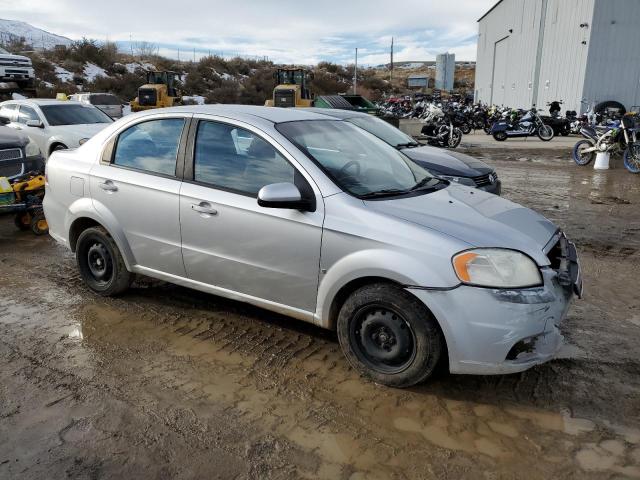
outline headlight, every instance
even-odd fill
[[[25,153],[26,157],[39,156],[41,153],[39,148],[37,144],[33,140],[29,139],[28,142],[25,147]]]
[[[83,145],[85,143],[90,139],[88,138],[83,138],[79,140],[79,145]]]
[[[522,288],[542,285],[542,277],[539,269],[531,258],[520,252],[513,250],[494,248],[481,248],[462,252],[454,256],[452,260],[454,269],[460,281],[466,284],[485,287],[504,288]]]
[[[476,185],[473,179],[465,177],[448,176],[444,175],[438,175],[439,177],[440,178],[456,183],[467,186],[471,186],[475,187]]]

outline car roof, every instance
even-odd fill
[[[369,117],[373,115],[366,113],[349,110],[335,109],[328,108],[310,107],[305,107],[303,108],[297,108],[297,110],[302,110],[306,111],[336,118],[343,120],[346,119],[358,117]]]
[[[24,104],[45,105],[69,104],[69,100],[44,99],[32,99],[29,98],[25,99],[17,99],[9,100],[1,103],[11,103]]]
[[[290,121],[311,120],[327,120],[327,116],[321,115],[301,109],[244,105],[222,104],[214,104],[212,105],[199,105],[179,106],[163,109],[163,111],[172,112],[199,114],[222,115],[232,118],[236,113],[239,117],[249,115],[263,119],[276,124]],[[149,114],[153,114],[154,110],[148,110]]]

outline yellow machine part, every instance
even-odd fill
[[[273,93],[274,96],[278,90],[295,90],[295,107],[313,107],[313,99],[302,99],[302,90],[300,86],[296,84],[280,84],[275,87]],[[265,106],[274,107],[274,98],[265,100]]]
[[[168,96],[166,86],[159,84],[145,84],[139,88],[149,89],[153,89],[157,91],[156,100],[156,105],[140,105],[138,97],[131,101],[130,104],[132,112],[142,111],[151,109],[160,108],[171,107],[179,103],[177,97]]]
[[[45,185],[45,178],[41,175],[37,175],[22,181],[16,182],[13,185],[13,192],[17,193],[25,191],[29,191],[43,189]]]

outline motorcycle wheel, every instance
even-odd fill
[[[554,136],[554,131],[552,127],[548,125],[543,125],[537,130],[537,134],[539,138],[543,141],[550,141]]]
[[[493,134],[493,138],[498,141],[505,141],[508,137],[506,133],[507,132],[501,131]]]
[[[635,143],[628,146],[625,150],[623,155],[624,165],[627,170],[631,173],[637,174],[640,173],[640,144]]]
[[[489,126],[485,126],[484,125],[483,130],[487,135],[490,134],[491,127]]]
[[[455,128],[452,135],[451,136],[448,140],[447,143],[447,148],[456,148],[461,142],[462,137],[463,133],[462,132],[459,128]]]
[[[588,140],[579,140],[574,146],[572,152],[572,156],[576,164],[582,166],[588,165],[595,157],[596,153],[594,151],[583,153],[582,150],[589,148],[593,148],[594,144]]]
[[[471,132],[471,126],[465,123],[466,124],[462,124],[460,128],[463,134],[467,135],[468,134]]]

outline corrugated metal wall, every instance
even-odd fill
[[[640,104],[640,0],[596,0],[593,22],[590,26],[591,34],[585,83],[584,96],[589,102],[598,102],[608,100],[616,100],[621,102],[629,109]]]
[[[546,103],[555,100],[564,100],[563,109],[580,110],[580,102],[583,97],[583,91],[590,40],[590,28],[579,25],[591,25],[594,5],[595,0],[547,0],[546,20],[544,26],[544,38],[541,58],[538,95],[536,103],[538,108],[546,109]]]

